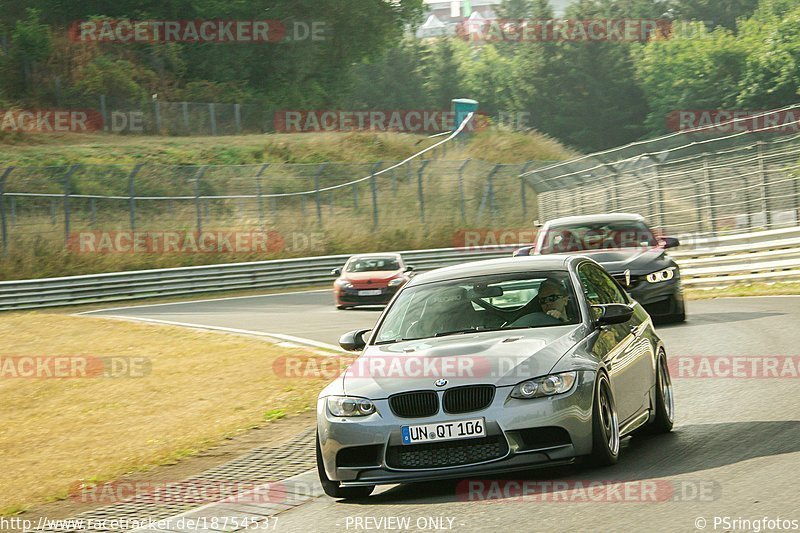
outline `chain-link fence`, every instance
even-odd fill
[[[274,230],[285,233],[318,229],[368,238],[370,234],[444,228],[529,226],[537,216],[535,195],[519,174],[550,162],[534,162],[523,164],[495,164],[477,160],[415,159],[398,165],[394,162],[177,166],[159,165],[85,165],[37,167],[8,167],[0,170],[0,217],[4,247],[31,239],[69,242],[78,231],[151,231]]]
[[[795,133],[800,116],[800,105],[780,110],[782,116],[796,121],[777,128],[754,129],[746,127],[737,120],[630,145],[533,170],[524,174],[524,178],[537,191],[540,216],[545,220],[565,216],[615,212],[633,212],[645,216],[653,227],[667,234],[718,235],[798,225],[800,221],[800,134]],[[753,117],[740,120],[752,123]],[[721,130],[733,132],[721,134]]]

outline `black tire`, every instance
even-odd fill
[[[673,307],[677,311],[667,316],[665,322],[668,323],[681,323],[686,321],[685,305],[685,301],[682,295],[679,300],[677,297],[673,296]]]
[[[368,497],[374,490],[374,485],[353,487],[341,487],[338,481],[329,480],[324,468],[318,434],[316,441],[316,460],[318,473],[323,490],[328,496],[338,499],[358,499]]]
[[[620,439],[619,422],[612,391],[608,377],[604,372],[600,372],[597,377],[592,412],[592,424],[593,446],[589,461],[593,466],[606,466],[614,464],[618,461],[620,449]]]
[[[337,305],[337,309],[341,310],[345,310],[350,309],[350,306],[342,305]]]
[[[646,432],[652,434],[661,434],[671,432],[674,422],[674,395],[665,352],[661,351],[656,364],[656,394],[655,415],[652,420],[652,422],[645,427]]]

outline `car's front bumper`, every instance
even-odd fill
[[[335,293],[337,305],[341,306],[370,305],[386,305],[395,295],[400,287],[381,287],[374,289],[340,289]],[[359,290],[382,290],[380,295],[363,296],[359,295]]]
[[[324,398],[318,402],[317,425],[325,471],[329,479],[339,481],[345,486],[400,483],[491,474],[547,465],[568,463],[578,456],[589,454],[592,448],[591,418],[595,372],[581,371],[575,387],[568,393],[554,397],[522,400],[508,398],[512,387],[498,387],[492,405],[481,411],[449,415],[441,411],[435,416],[423,418],[399,418],[392,413],[387,399],[375,401],[378,413],[362,418],[341,418],[330,415]],[[465,420],[484,417],[486,428],[486,439],[466,439],[436,443],[436,450],[430,451],[434,446],[427,444],[404,446],[401,442],[401,426]],[[441,457],[452,463],[453,457],[473,457],[478,448],[488,444],[488,440],[499,442],[499,452],[475,460],[463,459],[458,465],[414,467],[398,466],[396,458],[400,452],[410,456]]]
[[[680,277],[676,277],[671,280],[658,283],[651,283],[644,279],[640,280],[634,286],[629,288],[630,295],[638,302],[642,305],[651,317],[660,317],[679,314],[683,312],[684,296]]]

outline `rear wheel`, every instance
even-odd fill
[[[331,480],[327,477],[324,467],[319,440],[319,437],[317,433],[316,444],[316,458],[318,473],[323,490],[329,497],[340,499],[356,499],[368,497],[374,490],[374,485],[369,486],[349,487],[341,487],[339,482]]]
[[[597,377],[593,407],[592,421],[593,445],[590,461],[594,466],[605,466],[614,464],[618,461],[620,448],[620,438],[619,421],[609,380],[606,374],[601,372]]]
[[[337,309],[342,310],[350,309],[350,306],[344,305],[337,305]]]
[[[672,430],[674,421],[674,397],[672,384],[666,357],[664,351],[660,352],[656,368],[657,373],[656,378],[656,396],[655,415],[651,424],[645,427],[648,433],[667,433]]]

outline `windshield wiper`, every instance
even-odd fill
[[[436,333],[433,337],[440,337],[458,334],[474,332],[495,331],[498,329],[494,328],[490,328],[482,326],[477,326],[479,327],[474,327],[457,330]]]

